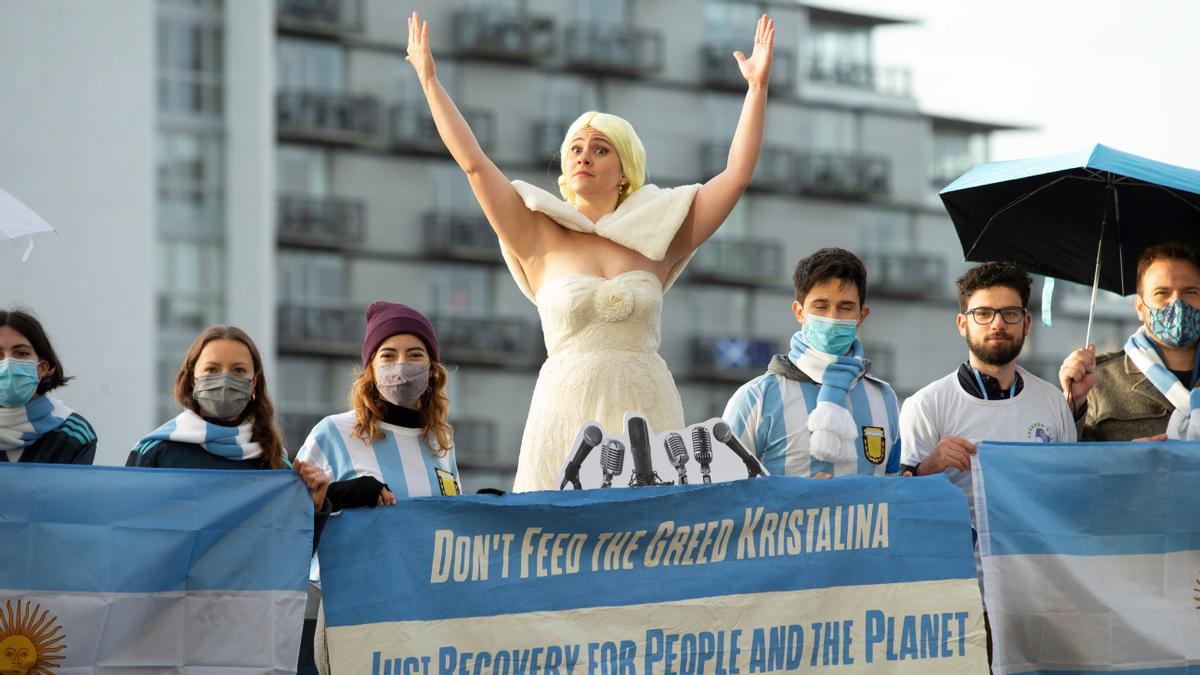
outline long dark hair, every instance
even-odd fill
[[[64,375],[62,365],[43,326],[30,310],[14,308],[10,310],[0,310],[0,327],[9,326],[27,339],[39,359],[47,362],[50,371],[39,382],[36,392],[41,395],[64,385],[73,378]]]
[[[261,464],[264,469],[285,469],[283,462],[284,445],[282,435],[275,423],[275,411],[268,392],[260,353],[252,339],[242,329],[229,325],[216,325],[208,328],[197,337],[189,348],[176,376],[175,399],[183,406],[199,415],[204,415],[192,394],[194,387],[194,369],[201,353],[206,345],[213,340],[224,339],[235,340],[245,345],[251,354],[254,383],[252,399],[237,420],[238,424],[247,419],[252,419],[252,438],[262,449]]]

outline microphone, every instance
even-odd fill
[[[742,459],[748,471],[748,478],[764,476],[763,468],[756,458],[748,452],[732,432],[728,424],[723,421],[714,424],[712,432],[714,437],[729,448]]]
[[[692,428],[691,432],[693,444],[693,450],[696,461],[700,464],[704,484],[711,484],[710,467],[713,457],[711,446],[711,442],[707,431],[702,425],[697,425]]]
[[[679,476],[679,485],[687,484],[686,472],[685,465],[689,459],[688,452],[681,434],[672,432],[667,435],[665,442],[665,448],[673,466],[675,467]]]
[[[583,462],[595,446],[599,445],[603,439],[603,431],[597,425],[588,425],[584,430],[580,443],[574,454],[564,470],[564,477],[560,489],[564,489],[569,482],[576,489],[582,489],[579,477],[579,471]]]
[[[610,439],[601,446],[600,461],[603,473],[603,482],[601,488],[610,488],[613,477],[622,473],[625,453],[625,447],[619,440]]]
[[[630,487],[638,487],[658,485],[663,484],[658,478],[653,469],[648,426],[644,417],[630,417],[627,426],[631,452],[634,462],[634,466],[630,483]]]

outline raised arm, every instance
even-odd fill
[[[726,168],[703,185],[694,199],[690,213],[671,245],[667,257],[673,263],[687,256],[711,236],[725,220],[750,182],[761,150],[764,128],[768,83],[773,55],[774,21],[765,14],[758,21],[752,54],[748,59],[740,50],[733,54],[748,85],[748,89],[729,151]]]
[[[538,222],[536,214],[526,208],[509,181],[483,151],[468,124],[438,79],[435,64],[428,43],[428,22],[422,20],[417,12],[413,12],[408,19],[408,40],[406,60],[414,67],[438,132],[453,158],[467,176],[474,194],[493,228],[504,243],[521,259],[536,255],[538,238],[535,233]]]

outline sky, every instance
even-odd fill
[[[1036,132],[1005,132],[992,137],[992,160],[1063,153],[1100,143],[1162,161],[1200,169],[1200,0],[991,0],[814,0],[813,4],[920,21],[918,25],[877,28],[875,35],[876,64],[912,68],[915,94],[924,112],[1038,127]]]

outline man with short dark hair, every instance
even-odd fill
[[[899,472],[899,416],[896,396],[889,384],[869,374],[870,364],[856,333],[871,311],[866,305],[867,273],[859,257],[841,248],[825,248],[799,261],[792,278],[796,297],[791,309],[802,329],[792,336],[789,353],[774,356],[766,373],[740,387],[730,400],[723,416],[743,444],[760,459],[772,474],[825,478],[849,475],[881,475]]]
[[[1200,423],[1190,436],[1187,432],[1191,409],[1190,391],[1197,381],[1197,343],[1200,338],[1200,259],[1193,248],[1179,243],[1166,243],[1147,248],[1138,259],[1135,308],[1142,325],[1128,340],[1122,350],[1096,356],[1094,345],[1075,351],[1064,361],[1059,374],[1063,394],[1073,406],[1082,441],[1162,440],[1167,437],[1192,438],[1200,433]]]
[[[985,263],[974,267],[957,280],[960,311],[956,319],[958,330],[966,340],[969,352],[968,359],[953,373],[930,384],[905,401],[900,418],[903,450],[902,465],[919,475],[944,473],[966,493],[973,513],[970,465],[979,441],[1074,442],[1077,434],[1070,412],[1056,386],[1037,377],[1015,364],[1033,322],[1027,308],[1032,280],[1023,269],[1008,263]]]

